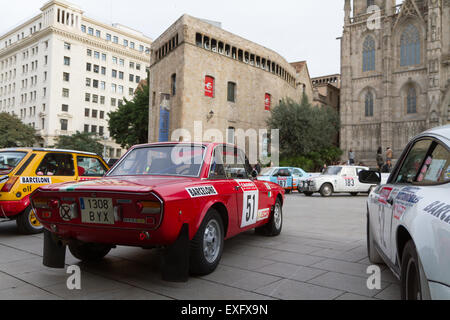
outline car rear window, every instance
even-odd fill
[[[0,152],[0,174],[9,174],[22,160],[26,155],[28,153],[24,152],[19,152],[7,151],[5,152]]]
[[[181,176],[188,176],[195,177],[199,176],[202,165],[205,152],[205,148],[201,146],[181,145],[170,145],[168,146],[154,146],[138,148],[131,151],[125,156],[117,166],[108,173],[108,176],[135,176],[144,175]]]

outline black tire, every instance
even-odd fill
[[[310,197],[314,194],[311,192],[304,192],[305,196]]]
[[[112,247],[108,245],[92,243],[70,243],[68,246],[71,253],[74,257],[82,261],[87,262],[92,262],[99,261],[105,257],[110,251]]]
[[[358,193],[354,192],[350,194],[352,195],[351,196],[355,197],[358,196]]]
[[[422,281],[426,280],[421,278],[421,273],[420,264],[414,242],[411,239],[405,246],[403,251],[401,267],[401,296],[402,300],[422,300],[423,296],[422,289]]]
[[[291,194],[292,190],[287,190],[286,188],[285,193],[286,194]]]
[[[205,217],[197,233],[190,243],[190,249],[189,270],[191,275],[197,275],[201,276],[210,274],[217,268],[222,256],[224,245],[224,228],[222,219],[220,215],[215,209],[211,209]],[[205,253],[205,245],[210,248],[211,252],[209,254]],[[208,228],[210,233],[209,235],[213,239],[207,240],[206,235]]]
[[[320,189],[320,193],[322,197],[330,197],[333,193],[333,186],[331,184],[327,183],[324,183]]]
[[[283,221],[283,217],[281,201],[278,198],[272,210],[271,215],[269,219],[269,222],[263,226],[255,229],[256,234],[266,236],[272,237],[280,235],[281,231],[282,231]]]
[[[367,249],[369,261],[374,264],[384,264],[384,262],[381,256],[376,249],[374,245],[374,241],[372,231],[370,226],[370,222],[369,215],[367,215]]]
[[[16,223],[19,234],[20,233],[24,235],[38,234],[43,232],[44,229],[37,219],[35,214],[32,208],[31,207],[27,207],[16,219]]]

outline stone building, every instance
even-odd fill
[[[142,33],[119,24],[109,25],[90,18],[78,7],[65,1],[48,1],[40,8],[41,12],[30,19],[0,36],[0,111],[16,115],[25,123],[35,128],[44,141],[42,146],[53,146],[58,135],[73,135],[77,131],[94,133],[101,137],[101,141],[107,148],[107,157],[119,157],[123,152],[122,148],[112,140],[109,134],[107,114],[115,110],[124,98],[131,99],[140,81],[147,76],[146,69],[150,64],[150,50],[151,40]]]
[[[345,21],[342,39],[341,58],[341,147],[346,155],[351,147],[356,152],[357,160],[370,163],[375,161],[377,147],[382,146],[384,151],[388,146],[394,149],[394,159],[398,157],[411,137],[429,128],[449,123],[450,111],[450,0],[406,0],[398,6],[395,0],[351,0],[345,0]]]
[[[337,74],[313,78],[311,79],[313,87],[313,99],[312,104],[317,107],[329,106],[333,108],[338,112],[340,111],[340,76],[341,75]]]
[[[278,104],[281,99],[288,97],[296,101],[300,101],[310,76],[297,77],[297,70],[276,52],[221,29],[220,24],[183,15],[157,39],[152,43],[150,74],[150,101],[149,142],[170,140],[174,130],[183,128],[194,135],[194,121],[201,122],[204,131],[211,129],[220,129],[226,142],[235,142],[234,133],[237,129],[260,129],[267,128],[266,121],[270,114],[270,109]],[[190,140],[199,140],[192,136]]]

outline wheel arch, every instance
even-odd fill
[[[223,203],[219,202],[217,202],[210,206],[206,212],[208,212],[212,209],[216,210],[218,212],[222,219],[224,230],[224,237],[226,237],[228,233],[229,219],[228,211],[226,207]]]
[[[396,241],[398,260],[401,267],[404,248],[409,241],[412,240],[414,241],[408,230],[403,226],[402,225],[398,227],[396,235]]]

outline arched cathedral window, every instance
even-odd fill
[[[375,42],[372,36],[367,36],[363,44],[363,72],[376,70],[375,69]]]
[[[416,90],[414,87],[410,87],[408,90],[406,99],[407,113],[409,114],[413,114],[417,112],[417,97]]]
[[[365,116],[368,117],[373,117],[374,113],[374,97],[372,92],[368,91],[365,96]]]
[[[400,40],[400,66],[408,66],[420,64],[420,55],[421,57],[420,50],[421,52],[420,35],[418,29],[414,25],[410,24],[405,28],[402,34]]]

